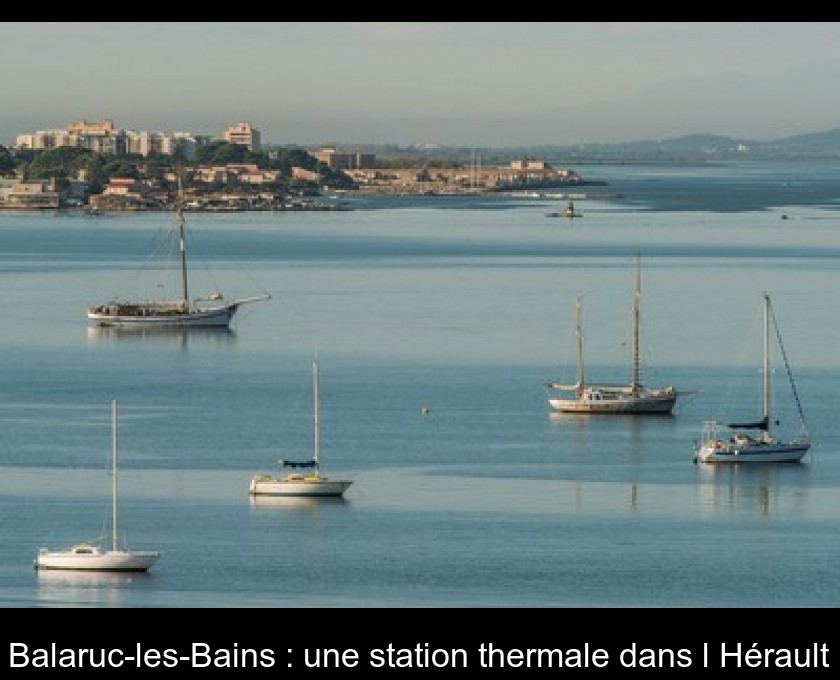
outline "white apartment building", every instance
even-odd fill
[[[194,160],[197,148],[209,143],[210,138],[186,132],[153,132],[119,129],[110,118],[95,124],[83,119],[72,123],[67,128],[44,130],[16,135],[15,148],[39,150],[69,146],[89,149],[98,153],[113,155],[136,154],[146,156],[154,152],[166,155],[172,155],[178,150],[189,160]]]
[[[253,152],[259,152],[261,148],[260,134],[259,130],[255,129],[250,122],[239,122],[226,129],[223,133],[223,139],[230,143],[243,145]]]

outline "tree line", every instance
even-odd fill
[[[217,140],[197,149],[195,160],[189,162],[180,155],[172,156],[153,152],[147,155],[129,154],[117,157],[78,147],[62,147],[40,150],[21,149],[13,152],[0,144],[0,176],[17,176],[25,180],[54,180],[58,190],[66,189],[72,179],[81,179],[87,183],[91,193],[100,193],[111,178],[124,177],[139,179],[160,179],[166,173],[179,169],[184,170],[201,165],[254,164],[260,169],[280,171],[285,188],[314,183],[292,179],[292,167],[300,167],[319,174],[320,184],[338,188],[352,188],[354,182],[348,175],[325,164],[301,148],[273,149],[269,152],[253,152],[243,145]],[[189,187],[191,173],[183,172],[184,182]]]

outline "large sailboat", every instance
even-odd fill
[[[700,441],[695,443],[695,462],[712,463],[777,463],[800,462],[811,447],[811,440],[808,433],[803,410],[798,395],[771,303],[769,294],[764,293],[764,344],[763,367],[763,414],[759,421],[724,423],[712,420],[705,421]],[[771,416],[771,325],[775,333],[778,347],[782,357],[799,418],[799,434],[787,439],[772,436],[771,425],[779,425]]]
[[[161,553],[155,550],[132,550],[118,546],[118,488],[117,401],[112,401],[112,458],[113,462],[112,477],[112,527],[111,548],[109,549],[97,540],[79,543],[64,549],[52,550],[46,547],[41,548],[34,561],[34,568],[40,570],[72,570],[118,572],[145,572],[157,561]]]
[[[645,387],[641,382],[640,335],[639,323],[640,315],[641,281],[639,257],[636,261],[636,282],[632,310],[632,352],[631,375],[629,383],[616,385],[588,383],[585,376],[583,344],[582,316],[580,296],[575,301],[575,329],[577,345],[577,362],[578,366],[577,381],[572,384],[551,381],[546,385],[551,391],[548,402],[552,408],[563,413],[593,414],[670,415],[680,393],[671,385],[654,388]]]
[[[229,328],[236,312],[243,304],[271,299],[269,294],[228,301],[219,292],[192,301],[189,296],[185,223],[182,205],[182,191],[179,180],[179,189],[175,204],[174,213],[180,248],[180,274],[181,298],[172,299],[132,301],[114,300],[87,308],[87,318],[92,325],[98,327],[139,328],[145,329],[158,328],[166,329],[191,327],[212,328]]]

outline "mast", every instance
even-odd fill
[[[576,334],[578,362],[578,371],[577,392],[578,396],[582,396],[585,388],[584,381],[584,365],[583,344],[582,321],[582,317],[580,295],[576,299],[575,309],[576,327],[575,335]]]
[[[318,372],[318,364],[317,359],[313,361],[313,385],[314,413],[314,458],[316,471],[319,471],[319,450],[320,446],[319,427],[319,398],[318,389],[319,385]]]
[[[635,288],[633,299],[632,320],[632,364],[631,389],[634,396],[638,395],[640,384],[639,332],[639,313],[641,290],[640,265],[640,259],[638,255],[636,257],[636,265]]]
[[[112,484],[112,550],[116,551],[118,548],[118,507],[117,503],[118,489],[117,461],[118,453],[117,443],[118,439],[117,424],[117,399],[112,399],[112,449],[113,453]]]
[[[189,306],[189,301],[187,281],[187,268],[184,220],[182,207],[183,191],[180,171],[178,174],[178,194],[175,200],[175,212],[180,244],[180,263],[181,275],[182,297],[183,305],[186,310]]]
[[[769,432],[770,424],[770,321],[770,299],[768,293],[764,292],[764,349],[763,372],[764,408],[764,426],[765,431]]]

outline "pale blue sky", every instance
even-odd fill
[[[612,23],[608,22],[470,23],[278,23],[127,22],[117,23],[0,23],[0,144],[11,145],[17,133],[64,126],[74,120],[112,118],[118,126],[151,131],[184,130],[218,137],[227,125],[248,120],[263,133],[263,141],[277,144],[370,143],[467,145],[480,147],[663,139],[685,134],[710,133],[760,141],[840,127],[840,22],[725,23]]]

